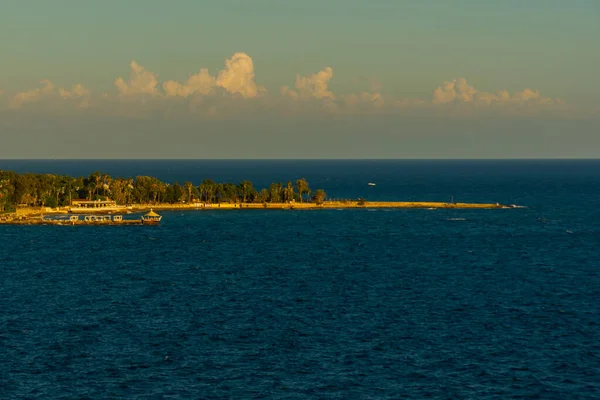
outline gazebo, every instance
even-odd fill
[[[158,224],[162,217],[153,211],[151,209],[148,213],[142,216],[142,223],[151,225],[154,224],[154,225]]]

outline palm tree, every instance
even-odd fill
[[[263,188],[257,195],[256,201],[259,203],[266,203],[268,200],[269,196],[269,192],[268,190]]]
[[[303,201],[303,194],[306,193],[308,197],[309,195],[310,197],[310,191],[308,183],[305,178],[301,178],[296,181],[296,188],[300,198],[301,204]]]
[[[98,190],[101,186],[102,180],[102,176],[100,172],[94,172],[92,175],[93,179],[94,189],[94,195],[96,195],[98,194]]]
[[[245,203],[248,197],[248,195],[255,191],[252,182],[244,180],[238,185],[238,189],[241,194],[242,199],[242,203]]]
[[[102,181],[103,193],[103,194],[106,198],[107,194],[107,189],[111,188],[110,187],[110,184],[112,180],[111,176],[107,174],[102,174],[101,181]]]
[[[273,183],[270,185],[269,192],[269,201],[272,203],[277,203],[281,201],[282,184],[279,182],[277,183]]]
[[[190,203],[192,198],[192,190],[194,185],[191,182],[187,181],[183,183],[187,191],[188,195],[188,203]]]
[[[288,180],[286,190],[285,188],[284,193],[285,201],[288,202],[292,201],[294,197],[294,189],[291,181],[289,181]]]

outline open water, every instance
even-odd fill
[[[0,399],[199,398],[356,399],[504,399],[508,398],[589,399],[600,398],[600,161],[0,161],[2,169],[84,175],[100,169],[116,176],[152,175],[168,181],[252,180],[258,188],[276,180],[307,178],[312,189],[323,188],[331,197],[379,200],[445,200],[514,203],[528,208],[495,210],[248,210],[165,212],[159,227],[0,226]]]

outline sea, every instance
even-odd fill
[[[168,182],[200,182],[207,177],[220,182],[251,180],[256,188],[305,177],[312,190],[323,189],[331,199],[480,202],[518,205],[523,208],[482,210],[450,209],[205,210],[164,212],[160,226],[0,226],[0,399],[563,399],[600,399],[600,160],[0,160],[0,169],[80,176],[99,171],[122,177],[149,175]]]

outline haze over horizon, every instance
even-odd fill
[[[321,158],[367,159],[398,158],[598,158],[600,146],[600,51],[600,3],[584,0],[569,2],[550,0],[487,2],[471,0],[409,2],[348,0],[288,2],[260,0],[250,3],[231,0],[218,2],[179,0],[168,3],[157,0],[85,2],[7,1],[0,18],[0,158],[43,159],[255,158],[298,159]]]

